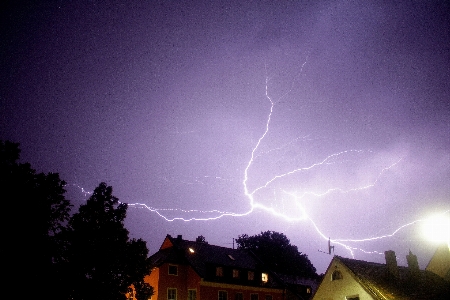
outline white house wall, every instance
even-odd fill
[[[345,297],[354,296],[359,296],[359,300],[365,300],[374,299],[371,295],[367,293],[357,281],[353,278],[351,274],[346,267],[341,264],[337,259],[333,259],[324,276],[323,280],[319,286],[312,300],[338,300],[336,299],[343,300],[348,299]],[[332,280],[332,274],[335,270],[339,270],[342,275],[342,279]]]

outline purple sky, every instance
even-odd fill
[[[37,5],[3,6],[1,16],[0,139],[20,142],[22,151],[21,159],[40,172],[58,172],[67,183],[68,196],[76,206],[87,199],[80,188],[91,191],[102,181],[107,182],[122,202],[144,204],[158,211],[149,211],[141,205],[130,205],[126,222],[132,237],[145,238],[151,254],[157,251],[166,234],[179,235],[192,240],[202,234],[209,243],[229,247],[240,234],[256,234],[268,230],[282,232],[309,257],[319,273],[324,272],[332,257],[317,250],[327,251],[327,237],[335,241],[335,254],[351,258],[351,252],[336,242],[343,239],[363,239],[391,234],[401,226],[450,209],[450,7],[447,1],[340,1],[228,1],[218,4],[208,1],[116,1],[107,5],[102,1],[59,1]],[[348,246],[381,253],[389,249],[396,251],[399,264],[405,266],[408,250],[418,255],[420,266],[424,269],[436,247],[421,234],[421,221],[399,230],[393,237],[361,242],[341,242]],[[354,249],[354,258],[383,263],[385,256]],[[218,218],[224,211],[227,215],[215,220],[186,222],[172,218]]]

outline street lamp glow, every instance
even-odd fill
[[[424,220],[423,229],[423,233],[427,239],[433,242],[437,242],[441,243],[443,242],[450,243],[450,219],[448,215],[440,214],[429,217]]]

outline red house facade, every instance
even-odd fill
[[[205,242],[183,240],[181,236],[175,238],[167,235],[158,252],[150,257],[152,269],[149,275],[144,278],[155,290],[151,300],[177,300],[181,299],[196,300],[278,300],[305,299],[287,289],[281,280],[267,269],[264,264],[252,253],[246,250],[234,249],[211,245]]]

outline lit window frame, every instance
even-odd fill
[[[262,283],[267,283],[269,279],[269,277],[268,273],[264,273],[264,271],[261,275],[261,279]]]
[[[259,300],[259,294],[253,293],[251,293],[250,296],[250,300]]]
[[[177,300],[177,288],[167,288],[167,300]],[[174,296],[173,294],[174,292]]]
[[[218,293],[218,300],[228,300],[228,292],[224,290],[219,290]]]
[[[197,297],[197,290],[195,289],[188,289],[188,300],[195,300],[197,299],[196,295]]]
[[[243,293],[241,292],[237,292],[235,295],[235,296],[234,300],[241,300],[245,299],[243,297]]]
[[[222,277],[224,276],[223,267],[219,266],[216,267],[216,271],[215,274],[216,272],[216,277]]]

